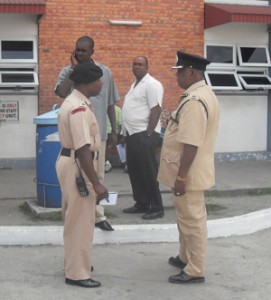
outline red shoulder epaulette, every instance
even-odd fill
[[[79,107],[71,111],[71,114],[76,114],[74,113],[86,111],[86,107]]]

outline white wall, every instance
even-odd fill
[[[229,23],[222,25],[213,27],[205,30],[204,35],[205,42],[214,42],[218,43],[218,42],[226,44],[228,43],[251,44],[255,45],[264,43],[264,44],[268,45],[268,39],[267,24],[247,23]]]
[[[263,6],[267,6],[269,5],[269,1],[267,0],[204,0],[204,3],[222,4],[240,5],[250,5]]]
[[[235,152],[266,151],[267,143],[267,101],[266,96],[231,96],[218,96],[221,111],[219,128],[216,143],[216,152]]]
[[[13,123],[0,123],[0,135],[1,139],[0,154],[0,159],[4,159],[35,158],[35,153],[36,127],[33,123],[33,118],[37,116],[37,95],[12,96],[14,95],[0,95],[0,100],[13,101],[19,101],[19,122]]]
[[[241,92],[233,92],[229,94],[216,93],[220,102],[221,116],[219,130],[216,145],[216,152],[241,152],[266,151],[267,147],[267,103],[268,99],[266,93],[260,94],[253,91],[245,91]],[[237,44],[268,45],[268,41],[267,24],[230,23],[220,26],[218,26],[205,30],[205,42],[211,42],[227,44]]]
[[[0,160],[35,159],[35,149],[36,127],[33,123],[33,118],[37,116],[38,110],[38,95],[11,95],[13,94],[5,95],[0,94],[0,100],[5,101],[5,100],[10,101],[12,100],[19,101],[19,122],[13,123],[0,123],[0,138],[1,142],[0,151]],[[26,37],[37,38],[38,34],[38,28],[35,15],[17,14],[0,14],[0,37],[21,37]],[[0,67],[4,67],[4,64],[0,64]]]
[[[36,21],[36,15],[18,14],[0,14],[0,35],[3,36],[19,36],[24,35],[37,36],[38,32],[37,29],[38,29]]]

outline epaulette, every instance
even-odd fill
[[[192,95],[190,98],[190,100],[200,100],[196,95]]]
[[[79,107],[76,108],[71,111],[71,114],[74,114],[78,112],[82,112],[86,111],[86,106],[85,102],[82,102]]]
[[[180,111],[186,103],[187,103],[192,100],[196,100],[200,102],[204,108],[206,113],[207,118],[208,120],[208,111],[206,106],[204,102],[199,98],[195,95],[193,95],[186,100],[186,98],[184,101],[179,107],[175,115],[175,117],[171,117],[171,120],[176,123],[178,124],[179,123],[178,116]],[[185,94],[181,95],[182,98],[185,98],[189,96],[186,92]]]

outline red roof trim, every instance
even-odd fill
[[[205,4],[205,8],[204,17],[205,23],[204,27],[205,29],[231,22],[240,22],[261,23],[267,23],[265,24],[271,23],[271,6],[259,6],[241,5]]]
[[[0,0],[0,13],[8,13],[29,14],[45,14],[45,10],[46,8],[45,4],[45,0]]]

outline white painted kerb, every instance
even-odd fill
[[[99,229],[95,228],[94,240],[94,244],[117,243],[129,243],[152,242],[178,242],[178,234],[176,224],[148,224],[146,225],[114,225],[115,231],[111,232],[103,231]],[[271,209],[266,209],[239,216],[208,221],[208,238],[229,237],[229,236],[250,234],[262,230],[266,229],[271,227]],[[63,226],[0,226],[0,245],[43,245],[47,244],[58,245],[63,245]]]

